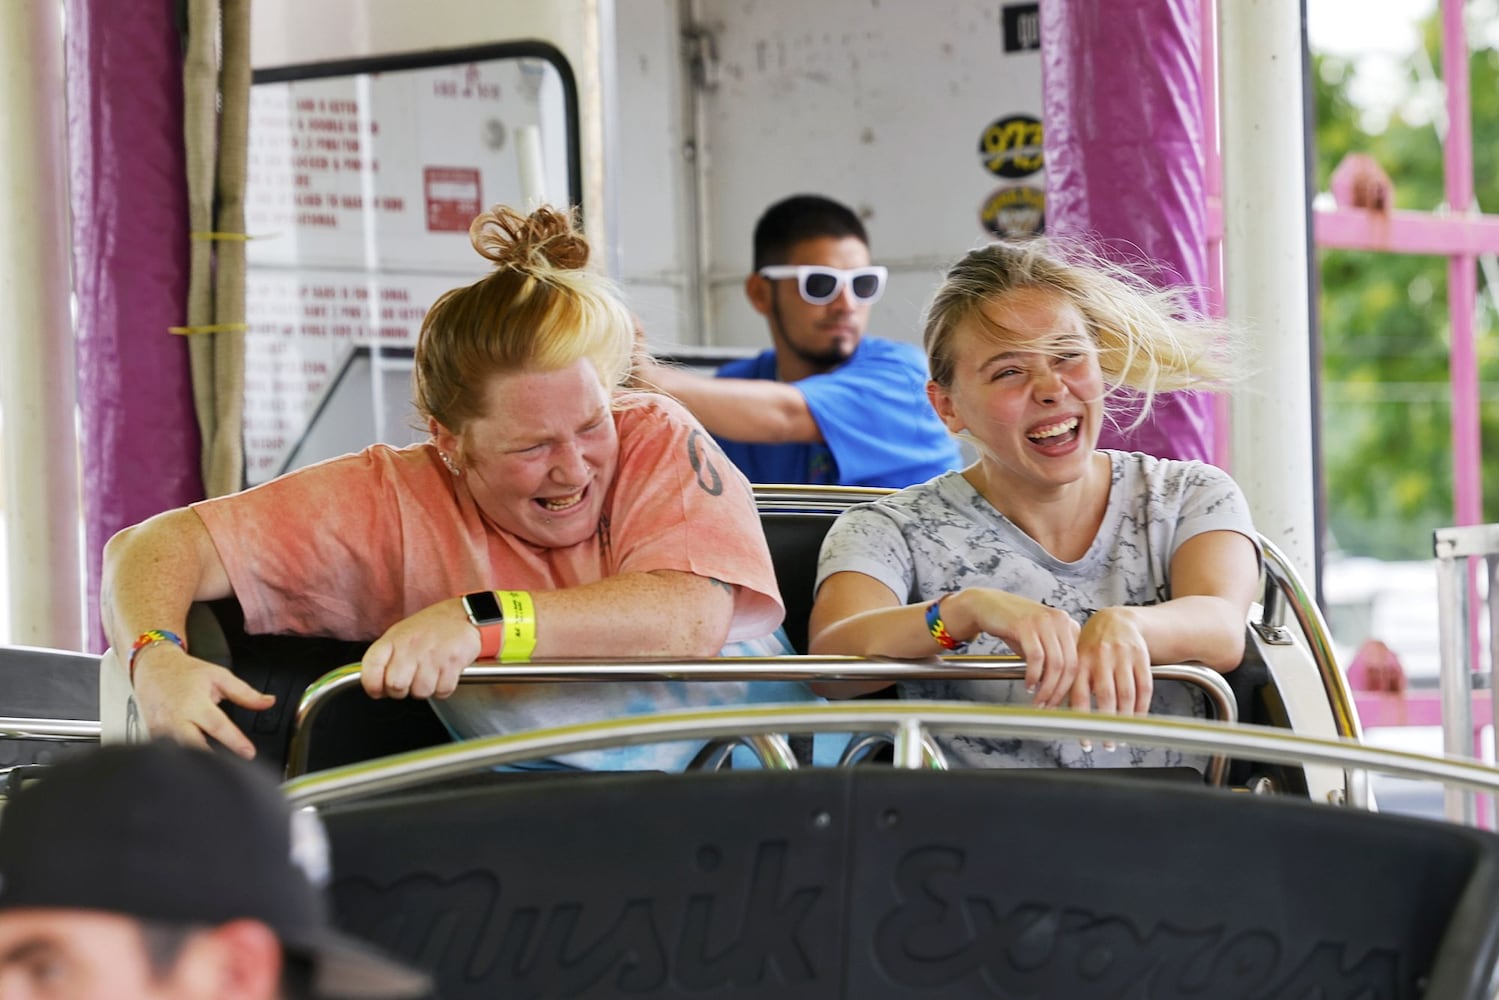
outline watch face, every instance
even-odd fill
[[[476,625],[484,625],[504,622],[503,613],[496,594],[492,591],[471,592],[464,596],[463,601],[469,620]]]

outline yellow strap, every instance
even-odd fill
[[[529,660],[536,644],[536,630],[534,606],[530,593],[526,591],[496,591],[504,617],[504,636],[499,655],[500,662],[525,662]]]
[[[244,323],[225,323],[196,326],[176,326],[168,327],[168,333],[183,335],[191,335],[207,333],[230,332],[242,332],[248,330],[248,325]]]
[[[195,240],[230,241],[245,241],[258,238],[249,234],[241,233],[210,231],[192,231],[189,236]]]

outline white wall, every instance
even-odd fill
[[[694,345],[702,342],[693,307],[696,251],[693,236],[691,177],[685,145],[691,134],[683,125],[683,65],[677,16],[678,0],[626,0],[617,8],[614,104],[618,114],[614,154],[607,167],[616,181],[614,216],[618,278],[624,283],[653,345]]]
[[[1043,188],[1040,174],[1020,182],[1001,179],[984,168],[978,149],[984,130],[992,121],[1019,112],[1040,117],[1040,54],[1003,52],[999,3],[994,0],[924,0],[920,3],[838,0],[621,0],[617,28],[620,117],[618,218],[624,277],[646,317],[653,342],[762,347],[767,342],[764,322],[745,303],[741,285],[750,265],[752,227],[765,206],[789,194],[816,191],[846,202],[866,219],[875,259],[892,267],[892,285],[874,313],[872,333],[916,342],[919,314],[944,264],[989,236],[980,221],[981,208],[995,189],[1019,182]],[[674,124],[662,113],[698,102],[697,164],[703,186],[702,275],[709,289],[702,329],[691,329],[691,273],[697,253],[692,244],[691,166],[681,154],[695,123],[686,113]],[[708,87],[682,90],[687,74],[666,64],[681,50],[672,18],[679,9],[711,35],[717,56]]]

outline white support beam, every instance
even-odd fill
[[[76,371],[70,304],[69,233],[62,11],[60,0],[8,0],[0,5],[0,148],[5,151],[0,171],[0,393],[4,424],[3,455],[9,621],[11,643],[80,650],[84,648],[80,564],[80,512],[76,424]]]
[[[1308,296],[1307,194],[1305,181],[1301,15],[1301,0],[1218,0],[1220,37],[1231,41],[1220,47],[1220,114],[1224,189],[1223,193],[1225,300],[1228,319],[1251,334],[1251,375],[1234,391],[1232,406],[1231,470],[1247,495],[1258,529],[1280,547],[1304,579],[1314,579],[1316,555],[1311,390]]]

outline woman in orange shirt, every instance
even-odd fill
[[[363,687],[373,696],[452,699],[433,705],[459,735],[633,714],[678,704],[737,703],[753,696],[743,684],[510,685],[497,692],[456,686],[461,670],[479,658],[711,657],[727,643],[774,633],[784,613],[750,488],[690,414],[665,396],[626,390],[633,342],[631,314],[609,280],[585,269],[590,248],[567,215],[544,207],[526,217],[499,206],[476,219],[470,231],[476,249],[496,266],[487,277],[441,296],[424,319],[415,354],[414,396],[432,434],[424,444],[399,449],[382,445],[303,469],[241,493],[165,513],[118,533],[106,547],[103,616],[113,648],[124,657],[149,731],[194,744],[213,739],[248,757],[254,748],[218,706],[223,700],[257,711],[273,700],[220,667],[189,655],[180,638],[190,603],[235,594],[244,608],[247,629],[372,640],[363,659]],[[756,687],[765,699],[806,698],[804,685]],[[689,747],[670,758],[633,759],[617,766],[675,766]]]

